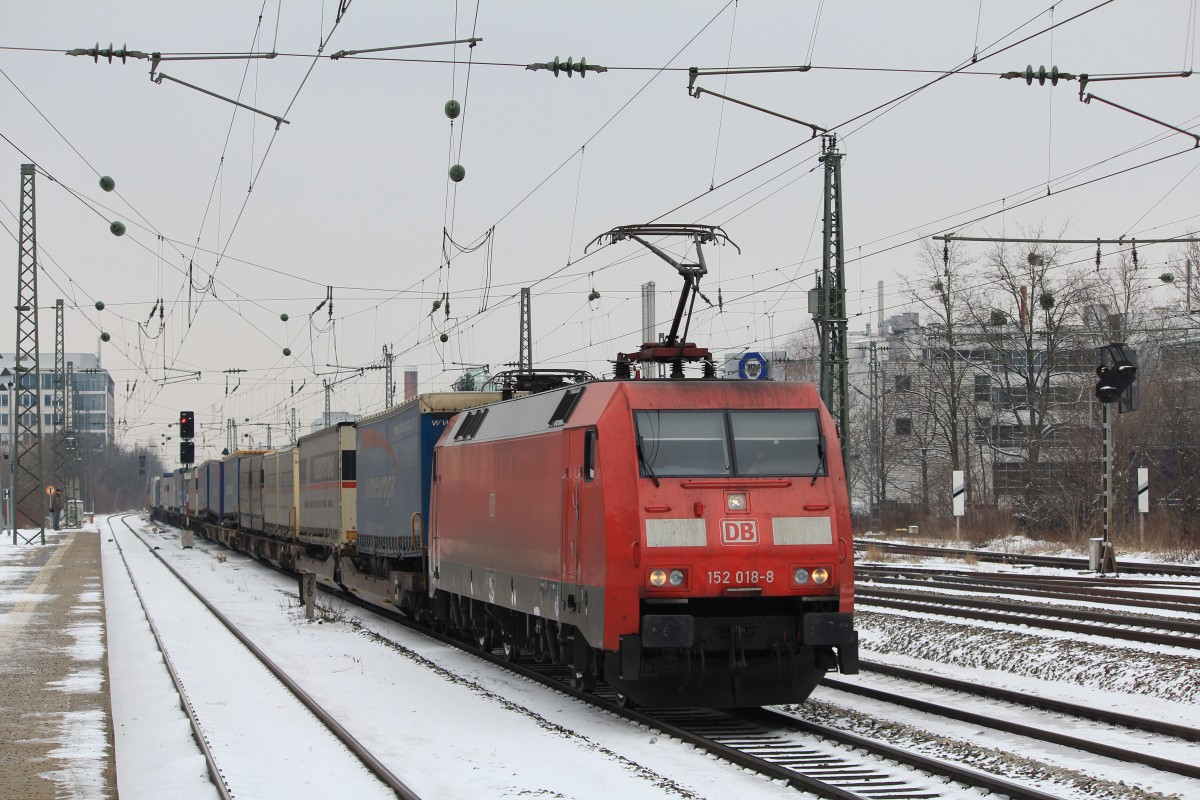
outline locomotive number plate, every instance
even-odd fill
[[[776,577],[775,570],[709,570],[707,574],[709,583],[716,585],[744,585],[769,584],[773,583]]]

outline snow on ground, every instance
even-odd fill
[[[296,603],[296,582],[251,560],[198,540],[196,549],[182,550],[172,533],[147,534],[174,565],[412,789],[424,797],[627,798],[798,798],[794,790],[714,759],[690,747],[514,675],[463,652],[338,601],[322,597],[321,620],[307,623]],[[126,660],[147,658],[146,653],[119,651],[114,643],[109,657],[114,685],[114,715],[166,714],[167,697],[138,697],[117,691],[117,675],[126,669]],[[124,745],[117,743],[118,774],[133,769],[163,772],[144,758],[134,766],[121,751],[145,752],[157,738],[155,731],[126,727]],[[110,612],[110,642],[130,621]],[[172,793],[183,800],[212,795]],[[225,563],[215,560],[216,551],[228,554]],[[206,667],[219,673],[224,665],[214,662]],[[166,613],[150,609],[157,622]],[[259,713],[259,708],[245,708],[246,715]],[[147,527],[131,517],[134,527]]]
[[[1044,630],[1000,622],[967,621],[914,611],[874,607],[864,598],[855,609],[862,658],[966,681],[1200,728],[1200,653],[1188,648],[1113,640],[1101,636]],[[820,687],[806,705],[792,709],[812,721],[834,724],[893,743],[951,757],[1010,777],[1050,782],[1053,791],[1068,790],[1076,797],[1121,798],[1200,797],[1200,782],[1102,758],[941,719],[830,689]],[[1101,725],[1067,719],[1064,733],[1189,763],[1200,759],[1200,746],[1179,740],[1124,734]],[[1060,727],[1057,715],[1008,708],[938,689],[915,689],[909,683],[868,674],[839,680],[888,688],[903,686],[906,694],[1010,718],[1033,726]],[[1013,571],[1012,565],[922,558],[919,564],[938,564],[981,573]],[[1034,542],[1011,539],[987,549],[1028,552],[1039,549]],[[1077,575],[1070,571],[1035,568],[1022,573]],[[906,555],[892,562],[912,563]]]
[[[307,623],[295,603],[295,582],[231,552],[224,564],[212,557],[218,549],[199,541],[196,550],[182,550],[169,535],[151,534],[165,555],[208,593],[311,690],[419,792],[430,797],[662,798],[797,797],[797,793],[697,753],[691,748],[496,669],[467,655],[336,601],[322,600],[324,621]],[[968,680],[1190,725],[1200,720],[1200,661],[1195,652],[1173,647],[1107,641],[1094,636],[1045,632],[999,623],[966,623],[927,614],[871,608],[865,601],[856,616],[864,658]],[[173,689],[120,563],[105,551],[104,567],[110,673],[120,789],[125,796],[167,796],[187,800],[216,796]],[[1182,779],[1149,780],[1144,769],[1040,745],[822,688],[797,713],[928,752],[944,754],[1018,778],[1045,781],[1042,789],[1082,798],[1200,798],[1195,782]],[[102,678],[96,665],[105,645],[91,610],[98,608],[98,587],[83,586],[69,630],[78,667],[53,688],[68,693],[96,692]],[[60,784],[86,788],[104,751],[103,720],[68,718],[53,737],[63,764]],[[35,568],[15,566],[19,556],[6,540],[0,548],[0,598],[28,581]],[[1200,748],[1176,741],[1147,745],[1170,759]],[[1066,722],[1075,734],[1106,740],[1102,728]],[[986,571],[1012,569],[1001,565],[927,560]],[[1034,551],[1035,543],[1009,540],[996,549]],[[1016,714],[1028,724],[1037,724],[1038,715]],[[878,675],[855,679],[880,684]]]

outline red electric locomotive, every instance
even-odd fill
[[[847,487],[835,426],[811,383],[758,381],[617,379],[569,386],[461,413],[448,427],[435,451],[429,550],[430,594],[435,615],[489,647],[498,641],[509,654],[523,653],[572,665],[577,685],[587,688],[601,677],[625,700],[647,705],[751,706],[804,700],[827,671],[857,672],[857,635],[853,628],[853,555]],[[708,352],[677,340],[679,315],[665,345],[647,345],[631,360],[703,360]],[[630,374],[624,356],[616,374]]]
[[[853,553],[846,485],[833,425],[812,384],[720,381],[602,381],[539,394],[460,414],[436,448],[431,535],[431,586],[444,614],[486,642],[570,663],[581,686],[602,676],[618,693],[646,705],[746,706],[803,700],[828,670],[856,671],[857,639],[852,626]]]

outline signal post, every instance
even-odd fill
[[[1117,569],[1111,535],[1113,520],[1113,492],[1114,450],[1112,403],[1118,403],[1118,412],[1135,410],[1133,388],[1136,377],[1137,367],[1132,354],[1126,351],[1123,343],[1112,343],[1097,349],[1100,362],[1096,370],[1098,379],[1095,390],[1096,397],[1102,403],[1102,420],[1104,432],[1102,492],[1103,506],[1103,529],[1098,573],[1103,575],[1110,571],[1116,574]]]

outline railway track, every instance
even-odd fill
[[[859,586],[856,591],[856,600],[859,606],[871,606],[921,612],[967,619],[1004,623],[1053,630],[1088,634],[1137,642],[1160,644],[1200,650],[1200,623],[1178,620],[1150,618],[1048,606],[1007,603],[978,598],[958,597],[931,592],[907,591],[883,591]]]
[[[1197,614],[1200,607],[1200,584],[1156,581],[1111,581],[1071,576],[1022,575],[999,573],[966,573],[961,570],[916,570],[891,567],[861,566],[856,569],[856,575],[873,583],[946,588],[970,592],[985,591],[989,593],[1075,601],[1088,600],[1095,603]]]
[[[621,707],[613,693],[602,685],[590,694],[571,687],[571,675],[563,668],[508,660],[500,649],[483,653],[476,644],[448,638],[415,624],[402,615],[386,612],[345,593],[331,592],[342,599],[383,618],[406,626],[426,636],[467,651],[515,673],[708,752],[716,757],[818,796],[846,800],[880,800],[957,798],[987,794],[1019,800],[1047,800],[1058,795],[1026,787],[979,770],[927,756],[774,711],[758,709],[734,712],[690,709],[678,710],[629,709]],[[1115,749],[1108,755],[1120,759]]]
[[[1141,764],[1165,772],[1190,778],[1200,779],[1200,765],[1158,756],[1145,750],[1107,744],[1094,739],[1058,732],[1049,728],[1007,720],[992,713],[972,712],[946,702],[934,702],[918,699],[906,694],[856,684],[834,678],[826,681],[825,685],[836,690],[884,702],[940,717],[1000,731],[1113,759],[1120,762]],[[1118,721],[1122,715],[1097,715],[1093,713],[1086,715],[1091,718],[1102,717],[1105,724],[1123,725],[1125,720]],[[1032,700],[1020,695],[1012,699],[1013,693],[1009,693],[1011,702],[1022,705],[1034,705]],[[1189,730],[1190,739],[1195,742],[1198,731]],[[979,698],[980,693],[968,692]],[[1077,706],[1072,712],[1082,711]]]
[[[1088,560],[1084,558],[1050,556],[1026,555],[983,550],[912,545],[857,539],[856,550],[861,552],[870,547],[893,553],[951,558],[969,558],[979,561],[1042,566],[1074,570],[1085,570],[1089,568]],[[1117,572],[1123,574],[1172,575],[1200,578],[1200,566],[1179,564],[1145,563],[1121,561]]]
[[[897,666],[862,660],[859,668],[865,673],[873,673],[901,679],[909,682],[951,690],[959,693],[996,700],[1041,711],[1100,722],[1112,726],[1154,735],[1174,737],[1181,740],[1200,743],[1200,728],[1169,723],[1149,716],[1137,716],[1111,711],[1099,705],[1086,706],[982,684],[964,681]],[[822,684],[846,691],[856,692],[857,687],[851,682],[832,677],[823,680]]]
[[[411,790],[202,595],[129,524],[127,515],[118,518],[128,533],[121,532],[110,518],[109,527],[117,548],[202,753],[213,784],[222,798],[262,796],[288,786],[289,771],[300,770],[307,789],[357,797],[397,797],[403,800],[420,800],[419,796]],[[197,663],[206,663],[215,651],[222,653],[222,672],[237,675],[236,689],[251,698],[244,708],[273,707],[281,714],[295,707],[284,696],[297,699],[307,710],[307,714],[295,709],[286,722],[288,739],[321,745],[321,763],[305,770],[301,760],[281,758],[277,742],[255,736],[254,715],[237,710],[231,683],[218,677],[214,682]],[[155,623],[141,586],[146,582],[160,584],[154,591],[178,594],[171,602],[172,630],[204,631],[202,648],[205,658],[193,651],[189,657],[185,640],[199,637],[166,637]],[[120,542],[139,542],[175,580],[164,589],[161,569],[157,576],[150,572],[155,562],[143,558],[136,570],[130,563],[136,560]]]
[[[516,674],[691,745],[721,759],[816,796],[838,800],[952,800],[977,793],[1019,800],[1051,800],[1057,796],[982,772],[767,709],[728,711],[708,709],[637,709],[625,707],[614,692],[601,682],[590,692],[572,687],[572,676],[566,668],[511,659],[501,648],[481,650],[477,643],[467,642],[430,630],[399,613],[387,611],[322,583],[320,589],[369,613],[404,626],[420,634],[465,651]]]

